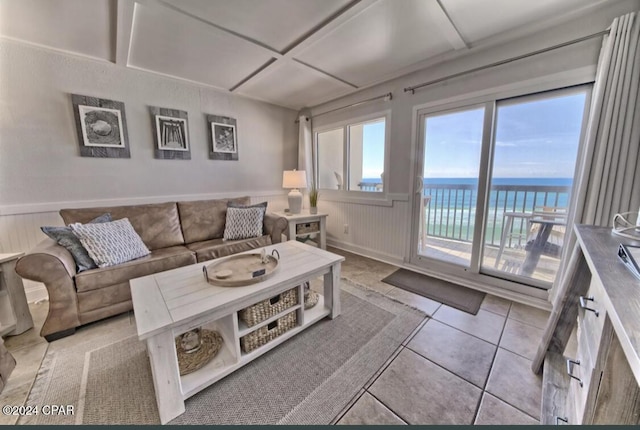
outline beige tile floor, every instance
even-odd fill
[[[346,257],[341,273],[346,278],[422,310],[430,316],[399,349],[350,404],[335,420],[337,424],[535,424],[539,422],[541,386],[541,377],[533,374],[529,367],[548,316],[546,312],[492,296],[487,295],[477,315],[473,316],[426,298],[394,287],[380,281],[395,270],[393,266],[336,249],[329,249]],[[0,405],[19,405],[24,404],[46,351],[47,343],[38,334],[48,310],[47,302],[39,304],[31,304],[30,309],[34,318],[35,328],[20,335],[6,338],[4,343],[17,360],[17,365],[0,397]],[[17,418],[0,415],[0,424],[14,424]]]
[[[346,257],[342,270],[343,276],[425,311],[430,317],[401,348],[396,355],[353,403],[336,419],[338,424],[539,424],[541,389],[541,376],[532,374],[530,367],[548,317],[548,312],[489,295],[485,298],[477,315],[472,315],[392,286],[379,281],[397,269],[392,266],[336,249],[329,249]]]

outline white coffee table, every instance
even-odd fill
[[[201,263],[131,280],[131,290],[137,328],[138,338],[146,341],[153,377],[159,415],[163,424],[185,412],[184,400],[188,398],[253,360],[326,316],[332,319],[340,314],[340,268],[344,257],[313,247],[292,241],[265,247],[269,255],[273,249],[279,250],[280,258],[277,271],[268,279],[262,282],[242,287],[218,287],[206,282],[201,269],[212,262]],[[175,338],[185,332],[201,326],[218,331],[224,339],[224,345],[211,362],[195,372],[180,377],[175,342]],[[297,305],[250,328],[238,319],[238,311],[256,303],[270,298],[294,287],[299,287]],[[294,310],[297,312],[297,326],[262,346],[248,353],[241,352],[239,339],[249,333]],[[303,306],[303,282],[324,275],[324,295],[321,295],[317,305],[307,310]],[[260,253],[259,249],[247,253]]]

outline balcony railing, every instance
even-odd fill
[[[377,192],[382,192],[383,190],[383,184],[381,183],[361,182],[357,184],[358,186],[360,191]]]
[[[425,227],[428,236],[471,242],[473,238],[473,229],[475,221],[477,194],[477,186],[462,184],[457,185],[445,184],[425,184],[423,192],[425,211]],[[491,188],[488,203],[487,226],[485,232],[485,244],[498,246],[500,243],[505,212],[532,212],[534,208],[541,207],[567,208],[569,203],[570,187],[564,186],[505,185],[496,185]],[[514,222],[512,229],[513,233],[526,237],[528,227],[527,222]]]

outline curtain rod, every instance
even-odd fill
[[[381,99],[388,101],[392,100],[392,93],[391,92],[364,100],[345,106],[322,112],[313,116],[313,118],[330,113],[341,110],[357,106],[364,104]],[[299,123],[299,119],[294,122]]]
[[[562,43],[525,54],[500,61],[461,72],[413,86],[404,88],[404,92],[411,92],[411,94],[415,94],[415,90],[431,85],[468,74],[487,69],[502,65],[550,51],[574,44],[610,33],[609,29],[603,31]]]

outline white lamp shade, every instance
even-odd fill
[[[290,189],[307,188],[306,173],[307,172],[303,171],[291,170],[293,171],[283,171],[283,188]]]

